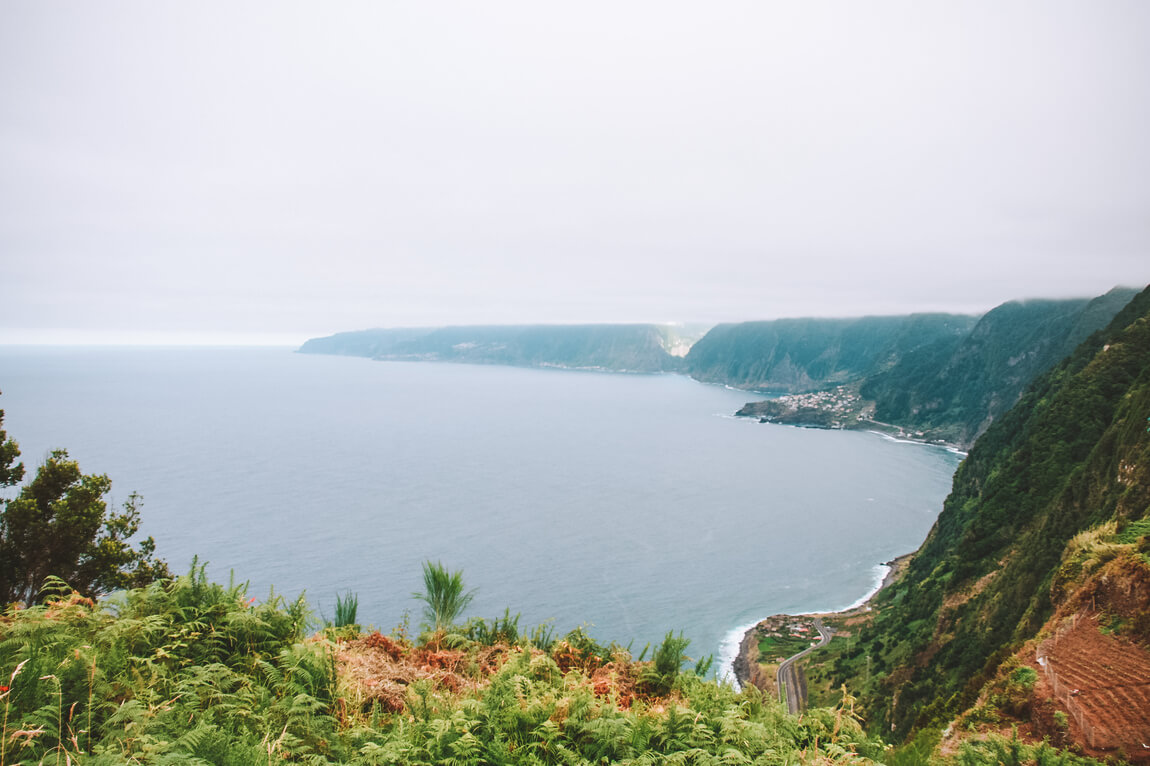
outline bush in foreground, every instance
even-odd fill
[[[862,762],[883,751],[865,736],[847,708],[815,710],[797,719],[753,689],[741,693],[668,665],[634,661],[624,649],[599,646],[580,629],[539,649],[527,634],[510,636],[508,616],[495,624],[449,632],[443,645],[414,645],[402,637],[332,628],[307,637],[305,602],[272,596],[260,603],[248,596],[246,586],[210,583],[200,566],[187,575],[130,591],[100,605],[63,588],[42,605],[9,609],[0,620],[1,762],[268,764],[272,762],[456,764],[709,763]],[[682,640],[673,638],[662,654],[681,655]]]

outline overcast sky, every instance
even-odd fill
[[[330,332],[379,326],[545,322],[726,321],[793,316],[842,316],[936,310],[980,312],[1011,298],[1079,296],[1150,282],[1150,3],[1140,0],[741,2],[283,2],[0,2],[0,343],[54,340],[301,340]]]

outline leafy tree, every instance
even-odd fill
[[[461,571],[450,572],[440,563],[433,563],[426,561],[423,565],[423,573],[425,589],[423,593],[413,593],[414,597],[425,602],[425,617],[430,627],[437,632],[451,626],[472,600],[475,593],[474,589],[465,593]]]
[[[20,455],[18,444],[7,435],[3,428],[4,411],[0,409],[0,487],[12,486],[21,481],[24,475],[24,464],[15,462]]]
[[[171,576],[166,564],[154,557],[155,542],[149,536],[135,547],[128,541],[138,532],[140,498],[133,493],[118,512],[110,511],[105,500],[112,484],[106,475],[84,475],[63,449],[53,451],[33,478],[13,499],[4,500],[0,516],[0,603],[33,603],[48,576],[61,578],[80,593],[92,597],[123,588],[142,586],[157,579]],[[18,445],[0,429],[0,486],[14,486],[23,476],[23,465],[15,462],[19,455]]]

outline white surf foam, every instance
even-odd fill
[[[883,432],[874,430],[867,430],[868,433],[874,434],[894,443],[915,444],[923,446],[936,447],[941,447],[951,453],[964,458],[968,456],[968,453],[953,446],[932,443],[927,441],[915,439],[899,438]]]
[[[872,571],[874,578],[872,587],[867,593],[851,604],[841,609],[834,611],[847,611],[858,608],[866,604],[881,588],[886,576],[890,573],[892,568],[886,564],[878,564],[873,567]]]
[[[895,437],[889,434],[879,431],[869,430],[866,432],[877,435],[889,441],[896,443],[911,444],[926,445],[927,443],[922,441]]]
[[[725,634],[721,642],[719,655],[720,663],[718,675],[720,682],[730,683],[737,690],[742,688],[735,675],[733,666],[739,652],[740,645],[746,633],[762,620],[757,620],[731,630]]]

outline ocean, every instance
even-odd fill
[[[763,425],[731,414],[753,395],[670,375],[640,375],[430,363],[377,362],[359,358],[298,354],[283,348],[84,348],[0,346],[0,409],[30,471],[53,449],[65,447],[85,472],[110,475],[115,505],[137,491],[143,498],[143,528],[175,571],[185,571],[197,555],[214,579],[249,581],[252,596],[306,594],[318,619],[333,617],[336,594],[357,593],[360,621],[387,632],[408,620],[414,631],[421,619],[421,563],[427,559],[460,570],[477,595],[465,616],[520,614],[523,628],[550,621],[558,636],[582,624],[597,640],[640,649],[673,631],[692,639],[687,654],[729,662],[743,630],[771,613],[842,609],[871,593],[884,572],[883,562],[918,548],[937,516],[961,457],[942,448],[897,441],[874,434]]]

